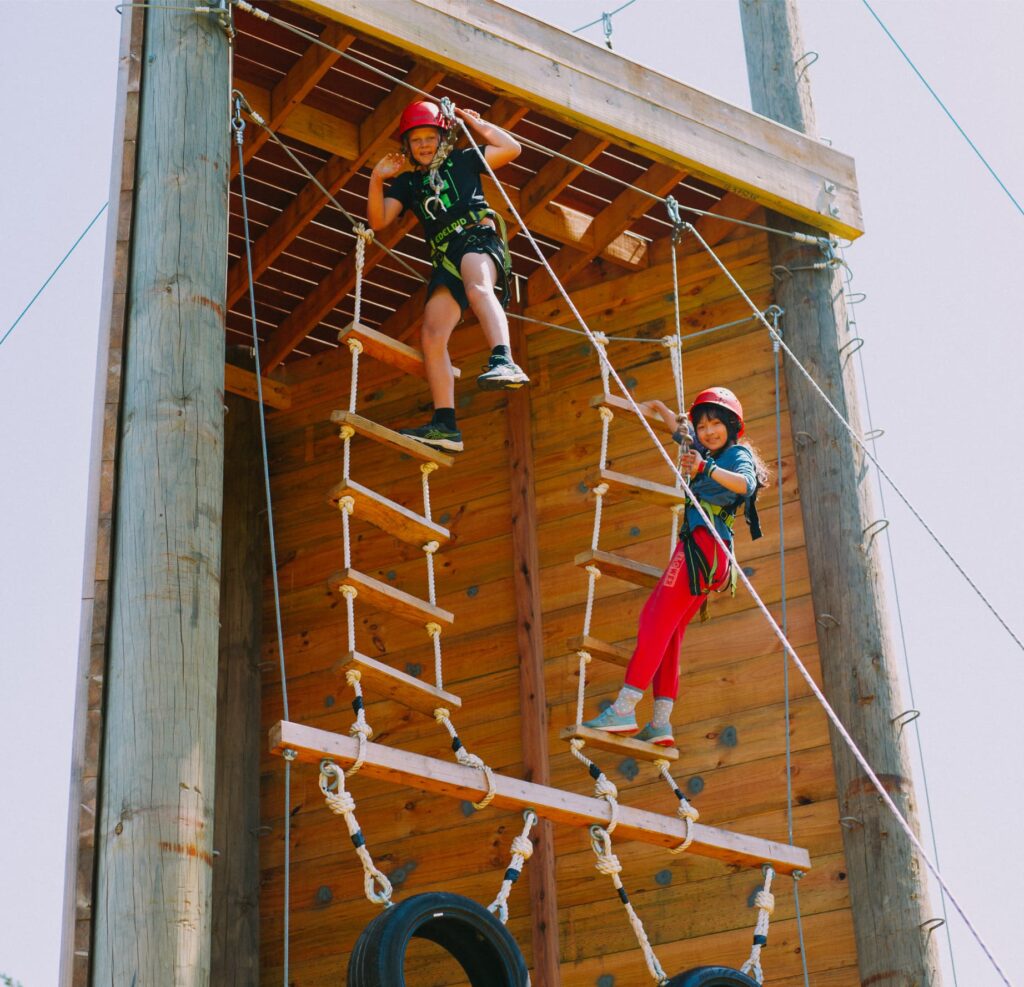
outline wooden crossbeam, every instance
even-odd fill
[[[685,177],[685,172],[660,164],[654,164],[635,183],[638,189],[629,188],[624,190],[596,216],[590,226],[591,243],[585,248],[565,246],[549,260],[552,270],[562,283],[569,281],[589,264],[592,259],[614,240],[634,221],[648,212],[658,202],[637,189],[644,190],[658,196],[665,195]],[[540,267],[528,278],[527,289],[528,304],[534,304],[552,296],[558,289],[545,268]]]
[[[359,339],[363,346],[363,352],[374,359],[390,364],[410,374],[426,377],[425,364],[422,352],[385,333],[353,321],[339,331],[338,338],[342,343],[349,338]],[[461,375],[461,371],[453,366],[453,373],[457,380]]]
[[[353,516],[367,521],[379,528],[410,544],[421,546],[431,541],[446,543],[450,537],[449,530],[423,516],[348,478],[340,482],[329,491],[327,499],[336,509],[342,497],[353,497],[354,503]]]
[[[606,469],[596,469],[588,472],[586,479],[591,488],[602,483],[608,484],[610,494],[637,500],[659,507],[671,507],[685,502],[686,494],[682,489]]]
[[[433,462],[440,466],[452,466],[455,462],[454,457],[430,446],[406,436],[352,412],[338,410],[331,413],[331,422],[339,426],[348,425],[358,434],[426,462]]]
[[[225,391],[256,401],[258,396],[256,374],[231,364],[225,364]],[[278,381],[263,377],[262,382],[263,404],[281,410],[289,409],[292,403],[291,392],[288,386]]]
[[[435,709],[442,707],[452,709],[462,707],[461,697],[428,684],[406,673],[390,667],[384,663],[357,652],[348,652],[334,665],[334,671],[342,675],[351,669],[357,669],[361,675],[361,684],[365,693],[393,700],[417,711],[432,715]]]
[[[589,635],[584,636],[578,636],[568,639],[567,646],[574,651],[584,650],[595,657],[623,667],[627,666],[632,656],[631,650],[604,641]]]
[[[624,398],[614,394],[598,395],[591,398],[590,406],[596,409],[606,407],[615,412],[622,412],[629,418],[635,419],[635,413],[628,401]],[[641,407],[641,411],[644,417],[651,425],[654,430],[670,434],[674,432],[657,413],[646,410]]]
[[[575,564],[580,567],[596,564],[602,573],[645,588],[653,588],[658,582],[663,571],[654,566],[639,562],[617,554],[599,550],[588,549],[575,557]]]
[[[409,90],[402,86],[396,86],[358,127],[358,152],[350,159],[335,155],[323,165],[317,175],[318,182],[333,194],[343,187],[389,139],[409,98]],[[329,200],[316,183],[309,181],[252,246],[253,279],[257,280],[273,262],[319,213]],[[244,258],[240,258],[229,271],[227,296],[229,309],[245,294],[248,275]],[[417,65],[405,77],[409,83],[425,90],[432,89],[445,75],[434,68]]]
[[[284,77],[276,84],[270,94],[268,114],[261,114],[272,131],[279,132],[286,120],[341,56],[356,40],[355,35],[337,23],[329,22],[319,37],[322,42],[338,50],[331,50],[320,44],[311,44]],[[250,125],[247,129],[248,136],[243,146],[243,157],[246,164],[255,156],[269,137],[265,128]],[[238,170],[237,157],[232,157],[231,178],[235,176]]]
[[[334,573],[328,578],[328,585],[332,592],[339,592],[343,586],[352,586],[358,591],[357,599],[373,608],[421,625],[430,622],[451,626],[454,622],[454,616],[451,612],[436,606],[353,568],[347,568]]]
[[[480,770],[435,758],[394,749],[370,741],[361,772],[365,776],[433,794],[442,794],[465,801],[479,801],[488,789]],[[512,811],[533,807],[539,816],[574,828],[609,824],[611,809],[606,801],[521,780],[494,773],[495,807]],[[794,870],[809,871],[811,864],[808,852],[801,847],[730,832],[696,822],[688,852],[742,867],[756,867],[768,862],[778,873],[791,874]],[[299,762],[316,765],[325,757],[346,768],[360,756],[357,739],[287,721],[280,721],[269,730],[270,752],[280,755],[293,750]],[[667,848],[679,847],[687,833],[681,819],[619,804],[616,840],[634,840]]]
[[[630,737],[609,733],[605,731],[589,728],[581,724],[576,724],[560,730],[560,739],[568,741],[578,739],[585,741],[588,746],[626,757],[631,757],[651,761],[663,760],[674,761],[679,758],[679,750],[674,747],[665,747],[637,740]]]
[[[561,157],[551,157],[520,190],[520,213],[529,226],[536,211],[543,209],[549,201],[555,198],[583,172],[583,165],[590,165],[608,147],[610,142],[582,131],[577,133],[558,150]],[[564,158],[573,159],[568,162]]]

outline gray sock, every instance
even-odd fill
[[[620,690],[618,695],[612,705],[614,712],[620,716],[625,716],[633,712],[643,695],[643,692],[625,684]]]
[[[656,697],[654,701],[654,706],[652,720],[652,725],[656,727],[671,727],[671,716],[674,704],[674,700],[668,698]]]

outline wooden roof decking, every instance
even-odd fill
[[[677,163],[671,165],[522,102],[361,32],[357,27],[323,22],[294,6],[274,5],[273,14],[323,38],[329,44],[439,97],[446,96],[553,152],[525,146],[519,159],[503,168],[498,176],[560,278],[571,287],[642,271],[667,257],[671,225],[663,207],[655,200],[614,180],[627,181],[658,195],[673,194],[682,205],[748,218],[759,207],[755,200],[722,190]],[[393,149],[398,115],[414,94],[372,71],[287,30],[239,12],[233,81],[300,161],[327,186],[350,214],[364,218],[369,172],[382,154]],[[251,121],[246,131],[246,183],[254,257],[256,312],[266,372],[282,362],[337,346],[337,332],[353,318],[354,242],[350,224],[276,144]],[[412,274],[374,245],[367,250],[362,323],[401,339],[413,336],[422,307],[422,286]],[[232,181],[227,342],[247,342],[251,336],[238,175]],[[510,244],[521,301],[536,305],[557,293],[522,232],[515,233]],[[380,236],[424,278],[430,270],[419,226],[405,217]],[[713,242],[732,229],[705,216],[697,225]],[[489,203],[511,220],[499,191],[488,188]],[[597,175],[554,156],[557,152],[590,165]]]

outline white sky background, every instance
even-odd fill
[[[1018,633],[1023,633],[1020,421],[1024,416],[1019,262],[1024,222],[858,0],[802,0],[804,40],[821,58],[810,70],[820,132],[856,158],[867,235],[848,252],[855,288],[869,296],[856,310],[875,424],[886,428],[878,456]],[[56,983],[90,429],[104,232],[101,220],[0,351],[0,597],[0,794],[0,970],[33,987]],[[939,850],[945,877],[1013,980],[1020,976],[1014,953],[1021,935],[1014,905],[1024,878],[1020,855],[1023,656],[889,491],[887,504]],[[0,193],[0,336],[107,197],[119,23],[112,2],[0,2],[0,87],[7,109]],[[1010,0],[876,0],[873,5],[1019,200],[1024,194],[1024,69],[1024,5]],[[614,50],[741,106],[749,104],[737,0],[639,0],[614,18]],[[570,30],[601,15],[601,1],[515,0],[512,4]],[[955,916],[952,923],[960,987],[989,987],[999,980]],[[601,42],[600,25],[584,35]]]

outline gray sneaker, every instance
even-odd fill
[[[430,446],[454,452],[461,452],[464,446],[460,430],[449,428],[442,424],[432,421],[422,426],[411,428],[399,429],[399,434],[409,437]]]
[[[529,383],[529,377],[517,364],[503,357],[492,355],[489,359],[488,367],[477,378],[478,387],[483,390],[517,389]]]

